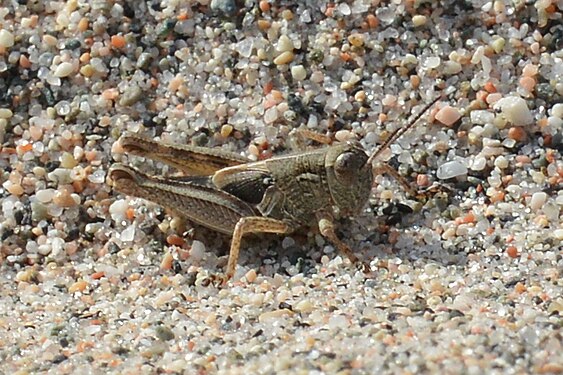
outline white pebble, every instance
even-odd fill
[[[308,313],[314,310],[314,306],[309,299],[305,299],[300,301],[294,306],[294,310],[301,313]]]
[[[427,20],[426,16],[422,15],[414,15],[412,19],[414,27],[417,27],[422,26],[426,24]]]
[[[470,115],[471,123],[474,124],[478,124],[483,125],[488,123],[492,123],[495,117],[493,113],[486,110],[473,110],[475,111],[471,111]]]
[[[345,315],[334,315],[336,316],[332,316],[329,320],[328,325],[329,330],[334,330],[338,328],[345,328],[349,325],[348,320]]]
[[[306,70],[303,65],[297,65],[291,67],[291,72],[293,79],[298,80],[296,81],[301,81],[305,79],[307,74]]]
[[[276,50],[279,52],[293,51],[294,47],[292,42],[288,36],[284,34],[282,35],[281,35],[276,46]]]
[[[13,116],[13,112],[10,109],[6,108],[0,108],[0,119],[8,119],[12,117]]]
[[[50,189],[45,189],[37,191],[36,193],[36,197],[39,202],[43,203],[47,203],[51,201],[54,196],[56,190],[48,188]]]
[[[554,233],[554,237],[558,240],[563,241],[563,229],[557,229],[552,233]]]
[[[134,224],[133,224],[129,226],[124,230],[122,231],[120,236],[120,240],[124,242],[130,242],[134,240],[135,233],[135,229],[136,229]]]
[[[552,106],[551,112],[552,116],[561,119],[563,118],[563,103],[558,103]]]
[[[69,76],[74,70],[73,64],[72,64],[68,62],[63,62],[57,66],[54,73],[55,76],[61,78]]]
[[[440,66],[441,62],[441,61],[440,57],[436,56],[430,56],[428,57],[422,58],[421,63],[422,67],[425,69],[434,69]]]
[[[544,192],[537,192],[532,195],[529,206],[532,210],[536,211],[542,208],[545,203],[547,199],[547,194]]]
[[[277,119],[279,115],[276,107],[274,106],[266,110],[266,111],[264,115],[264,121],[266,124],[270,124],[277,120]]]
[[[458,62],[454,61],[445,61],[443,65],[443,70],[444,74],[451,75],[459,73],[462,69],[462,65]]]
[[[511,96],[502,99],[498,101],[496,106],[500,107],[502,112],[505,116],[508,121],[517,126],[521,126],[531,124],[533,121],[533,117],[524,99],[519,97]]]
[[[119,222],[125,220],[125,216],[128,205],[127,201],[124,199],[119,199],[112,203],[109,208],[109,212],[111,217],[113,221]]]
[[[202,260],[205,254],[205,246],[201,241],[195,240],[194,240],[192,244],[190,252],[190,256],[195,260],[197,261]]]
[[[508,166],[508,160],[505,156],[499,155],[495,160],[494,165],[497,167],[501,169],[506,169]]]
[[[487,160],[484,156],[480,155],[478,155],[473,161],[472,166],[471,164],[471,169],[475,171],[479,171],[483,170],[486,166],[487,162]]]
[[[437,177],[443,180],[452,178],[467,174],[468,170],[464,164],[458,160],[447,162],[438,167],[437,173]]]
[[[0,47],[8,48],[13,46],[14,44],[14,35],[7,30],[3,29],[1,30],[0,31]]]

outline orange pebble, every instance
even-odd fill
[[[96,272],[91,275],[91,278],[95,280],[101,279],[101,278],[105,276],[105,273],[102,271],[98,272]]]
[[[366,18],[366,20],[370,28],[374,29],[375,28],[379,25],[379,22],[376,16],[372,14],[368,14]]]
[[[87,30],[89,25],[88,19],[84,17],[82,18],[81,18],[78,24],[78,30],[81,32],[83,32]]]
[[[480,101],[486,101],[486,99],[489,93],[487,91],[481,90],[476,93],[476,99]]]
[[[111,43],[112,47],[120,49],[125,47],[126,46],[126,42],[125,38],[121,35],[113,35],[111,38]]]
[[[484,88],[487,92],[492,93],[496,93],[497,91],[496,87],[493,83],[489,81],[484,86]]]
[[[501,191],[494,193],[490,198],[491,202],[493,203],[500,202],[504,201],[505,195],[505,193]]]
[[[268,1],[264,0],[263,0],[259,2],[259,7],[262,12],[268,12],[270,9],[270,5]]]
[[[88,283],[86,281],[82,280],[80,281],[78,281],[73,284],[68,288],[68,292],[70,293],[83,292],[86,288],[88,285]]]
[[[19,64],[21,68],[27,69],[31,67],[31,64],[29,60],[24,54],[20,55]]]
[[[32,150],[33,146],[33,144],[28,142],[28,143],[23,144],[19,146],[17,146],[18,153],[20,153],[22,154]]]
[[[269,81],[264,85],[263,92],[265,95],[269,94],[272,90],[274,85],[273,82],[274,81]]]
[[[185,244],[185,240],[181,237],[177,235],[173,234],[172,234],[168,236],[166,240],[169,245],[182,246]]]
[[[351,55],[349,53],[343,52],[339,54],[341,55],[340,56],[343,61],[347,62],[351,60]]]
[[[411,75],[410,78],[410,82],[413,88],[415,88],[415,89],[419,87],[421,80],[419,76],[417,75]]]
[[[79,59],[81,63],[88,63],[90,60],[91,56],[89,52],[86,52],[82,54]]]
[[[133,208],[131,207],[129,207],[126,211],[126,216],[128,220],[133,220],[135,216],[135,212]]]
[[[518,251],[516,247],[514,246],[508,246],[506,250],[507,255],[511,257],[511,258],[515,258],[518,257]]]
[[[521,127],[515,126],[511,128],[510,128],[508,132],[508,137],[519,142],[526,140],[527,136],[525,130]]]
[[[525,285],[519,282],[515,285],[515,291],[519,294],[520,294],[524,293],[527,289]]]
[[[111,88],[104,90],[101,94],[102,98],[106,100],[114,100],[118,97],[119,93],[117,89],[115,88]]]

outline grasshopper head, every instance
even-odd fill
[[[359,212],[363,208],[369,197],[373,180],[372,168],[370,163],[368,163],[368,156],[362,146],[357,142],[351,141],[333,148],[328,154],[325,163],[330,190],[334,203],[343,214],[354,214]]]

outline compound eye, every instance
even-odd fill
[[[337,157],[335,162],[334,169],[337,180],[341,183],[345,185],[352,185],[357,179],[358,174],[361,173],[361,167],[366,163],[365,156],[361,157],[359,154],[351,152],[346,152]]]

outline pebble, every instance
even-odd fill
[[[245,279],[246,277],[247,282],[252,283],[256,280],[257,276],[256,270],[252,269],[245,274]]]
[[[116,199],[109,207],[109,213],[111,217],[112,220],[118,222],[125,220],[126,216],[126,212],[129,207],[129,205],[125,199]]]
[[[447,162],[439,166],[436,174],[438,178],[443,180],[465,175],[467,174],[468,170],[466,166],[458,160]]]
[[[71,169],[75,167],[78,163],[72,154],[68,152],[64,152],[61,156],[61,166],[62,168]]]
[[[529,206],[532,210],[536,211],[542,208],[546,202],[547,198],[547,194],[544,192],[536,192],[531,197]]]
[[[471,123],[474,124],[478,124],[483,125],[493,123],[495,117],[494,113],[490,112],[486,110],[473,110],[470,114]]]
[[[483,171],[487,164],[487,160],[484,156],[480,155],[476,157],[475,157],[472,164],[471,165],[471,169],[475,171]]]
[[[238,9],[237,5],[235,0],[211,0],[210,4],[210,8],[214,11],[216,11],[224,14],[225,15],[230,16],[235,15]]]
[[[444,125],[450,127],[456,123],[461,117],[461,115],[458,109],[447,105],[441,109],[435,114],[435,119]]]
[[[531,124],[533,121],[533,117],[531,112],[529,109],[525,100],[519,97],[510,96],[502,99],[497,102],[496,106],[500,107],[502,112],[508,121],[517,126],[522,126]]]
[[[0,29],[0,47],[7,48],[14,46],[15,40],[14,35],[6,29],[2,29],[1,31]]]
[[[291,67],[291,73],[293,78],[298,81],[302,81],[306,79],[307,73],[307,72],[303,65],[297,65]]]
[[[459,62],[453,61],[445,61],[443,65],[443,72],[448,75],[452,75],[457,74],[461,72],[463,67],[462,66]]]
[[[204,258],[206,250],[206,248],[203,242],[196,240],[195,239],[192,243],[190,251],[190,257],[196,261],[200,261]]]
[[[88,286],[88,282],[82,280],[74,283],[68,288],[68,292],[71,293],[83,292]]]
[[[276,50],[279,52],[290,52],[294,50],[294,46],[291,40],[287,35],[284,34],[280,36],[276,45]]]
[[[119,101],[119,105],[127,107],[133,105],[141,99],[143,95],[143,91],[142,90],[139,86],[135,84],[131,84],[123,93]]]
[[[53,198],[55,194],[55,190],[53,189],[45,189],[41,190],[38,190],[35,195],[38,201],[42,203],[49,203]]]
[[[223,137],[227,137],[231,134],[233,130],[233,126],[228,124],[226,124],[221,127],[221,131],[220,132]]]
[[[133,225],[130,225],[121,232],[120,235],[119,239],[124,242],[129,242],[133,241],[135,236],[136,228],[135,224],[131,224]]]
[[[505,156],[501,155],[495,159],[494,165],[499,168],[501,169],[505,169],[508,168],[509,164],[508,160]]]
[[[418,27],[422,26],[426,24],[427,20],[426,16],[422,15],[416,15],[412,17],[412,19],[414,27]]]
[[[509,129],[508,134],[508,138],[512,139],[518,142],[522,142],[526,140],[527,136],[526,131],[520,126],[514,126]]]
[[[426,56],[428,57],[423,57],[421,60],[421,65],[423,69],[435,69],[439,67],[441,63],[441,58],[437,56]]]
[[[286,52],[283,52],[278,56],[273,61],[275,65],[283,65],[288,64],[292,61],[293,61],[294,56],[293,52],[289,51],[284,51]]]
[[[67,77],[73,73],[74,71],[74,67],[72,63],[68,62],[62,62],[55,68],[54,75],[57,77],[62,78]]]
[[[552,116],[557,117],[555,118],[563,119],[563,103],[558,103],[554,105],[553,106],[551,109]]]
[[[356,47],[360,47],[364,45],[364,35],[359,33],[353,33],[355,34],[351,34],[348,38],[349,43],[354,46]]]
[[[274,106],[265,111],[264,116],[264,121],[266,124],[270,124],[274,122],[278,119],[279,115],[277,108]]]
[[[309,313],[313,311],[314,310],[314,306],[312,302],[308,299],[304,299],[295,304],[293,308],[296,312],[303,313]]]
[[[56,192],[55,193],[52,199],[53,203],[60,207],[65,207],[65,208],[77,206],[80,202],[80,197],[76,194],[70,193],[68,189],[63,189]]]
[[[13,116],[13,112],[10,109],[6,108],[0,108],[0,119],[9,119]]]

